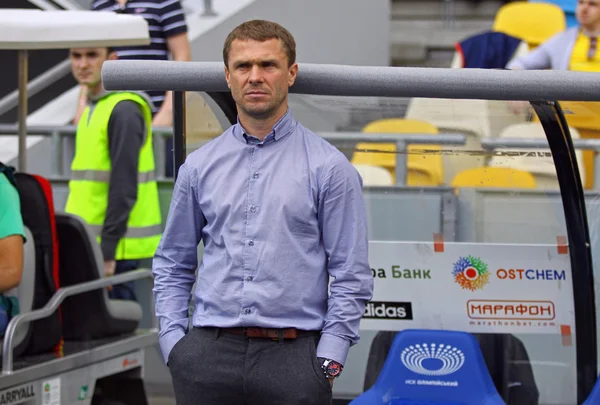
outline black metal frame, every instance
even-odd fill
[[[176,180],[178,176],[178,172],[180,167],[184,162],[186,158],[186,111],[185,92],[181,91],[173,91],[173,167],[174,180]]]
[[[593,267],[590,238],[583,189],[574,148],[568,125],[558,101],[530,101],[540,120],[545,132],[553,157],[563,204],[572,272],[572,285],[574,293],[574,304],[577,382],[577,403],[582,404],[590,394],[597,379],[597,340]]]

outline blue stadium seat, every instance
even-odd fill
[[[385,364],[376,382],[373,387],[352,401],[350,405],[504,405],[504,402],[496,390],[487,368],[477,340],[471,334],[464,332],[432,330],[405,330],[397,334]]]
[[[600,377],[596,382],[592,391],[589,396],[584,402],[582,405],[600,405]]]

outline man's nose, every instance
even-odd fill
[[[86,66],[87,64],[85,58],[80,58],[75,61],[75,66],[79,68],[82,68]]]
[[[262,71],[259,66],[254,65],[251,69],[249,79],[250,82],[258,82],[262,81]]]

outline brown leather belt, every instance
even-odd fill
[[[278,340],[280,337],[284,339],[295,339],[299,336],[309,334],[318,334],[318,331],[313,331],[299,330],[295,328],[276,329],[272,328],[248,327],[238,327],[234,328],[220,328],[219,331],[239,335],[243,335],[249,338],[266,338]]]

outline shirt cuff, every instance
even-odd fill
[[[178,341],[185,336],[185,332],[181,329],[177,328],[177,329],[169,332],[159,338],[159,344],[163,356],[164,362],[167,365],[170,352]]]
[[[350,342],[343,338],[333,335],[327,333],[323,333],[319,341],[316,352],[317,352],[317,357],[333,360],[343,365],[345,363],[350,346]]]

